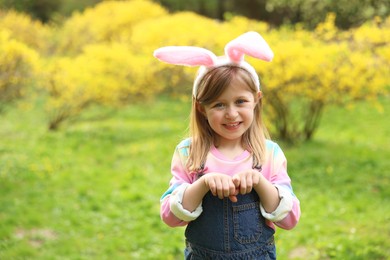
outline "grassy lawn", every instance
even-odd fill
[[[154,103],[132,106],[121,110],[91,109],[78,120],[56,132],[47,131],[44,115],[39,108],[19,107],[0,115],[0,259],[183,259],[183,229],[166,227],[159,218],[159,198],[166,188],[170,177],[169,168],[174,147],[185,134],[188,122],[189,103],[160,100]],[[301,200],[302,218],[298,226],[292,231],[277,230],[277,247],[279,259],[390,259],[390,121],[387,114],[390,110],[390,99],[382,100],[385,112],[380,114],[371,104],[361,103],[352,110],[330,108],[326,110],[321,126],[313,141],[291,147],[279,141],[289,161],[289,170],[296,193]]]

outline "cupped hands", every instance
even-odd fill
[[[219,173],[210,173],[206,174],[202,177],[206,186],[211,192],[215,196],[221,199],[227,197],[233,202],[237,202],[237,195],[240,194],[244,195],[251,192],[254,187],[260,183],[262,175],[258,171],[250,169],[252,170],[243,171],[231,176],[225,174]]]

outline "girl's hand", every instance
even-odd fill
[[[229,198],[232,202],[236,202],[237,200],[236,196],[238,193],[238,191],[231,177],[227,175],[219,173],[208,173],[202,177],[206,186],[211,192],[214,196],[218,196],[218,198],[222,199],[226,197],[230,197]]]
[[[258,185],[262,176],[258,171],[254,170],[248,170],[235,174],[232,178],[232,180],[237,190],[239,190],[240,194],[246,194],[251,192],[253,188],[254,187]]]

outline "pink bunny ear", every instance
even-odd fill
[[[267,43],[262,37],[261,35],[255,32],[248,32],[244,34],[229,42],[225,47],[225,53],[231,60],[235,62],[239,62],[243,60],[244,55],[246,54],[252,57],[260,59],[266,61],[271,61],[274,55],[271,49]]]
[[[195,66],[199,66],[203,65],[206,66],[210,66],[214,65],[217,59],[216,55],[210,51],[206,49],[198,47],[182,46],[169,46],[163,47],[158,49],[154,51],[154,57],[162,61],[167,63],[176,65]]]

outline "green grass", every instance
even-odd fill
[[[185,134],[188,122],[189,104],[163,99],[158,101],[117,110],[97,108],[91,109],[78,120],[66,125],[57,132],[46,131],[45,116],[38,107],[27,108],[17,107],[0,116],[0,259],[183,259],[183,228],[170,228],[161,222],[159,215],[159,198],[167,187],[170,176],[169,166],[174,147]],[[313,141],[292,147],[280,142],[289,162],[289,172],[292,178],[295,191],[301,200],[302,218],[297,227],[291,231],[277,230],[277,247],[279,259],[390,259],[390,162],[390,123],[385,113],[379,113],[371,104],[361,103],[353,110],[330,108],[326,110],[321,126]],[[386,112],[390,111],[390,101],[386,99],[381,101]]]

